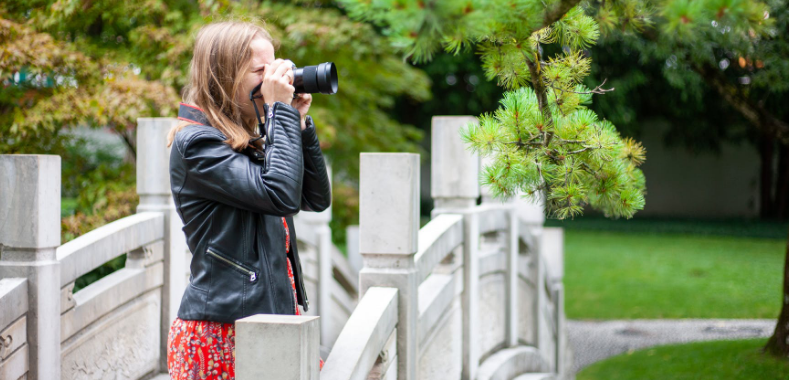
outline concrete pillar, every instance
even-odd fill
[[[164,279],[162,291],[160,356],[160,370],[167,371],[167,341],[170,325],[176,317],[187,282],[183,274],[188,265],[185,261],[187,248],[185,237],[182,231],[183,224],[176,211],[170,188],[169,162],[170,148],[167,147],[167,136],[170,130],[178,121],[174,118],[139,118],[138,122],[137,135],[137,190],[140,200],[137,212],[155,211],[164,213],[165,219],[164,258]]]
[[[296,216],[315,234],[317,243],[318,278],[316,304],[309,306],[316,307],[316,314],[321,316],[320,323],[320,330],[321,344],[328,349],[329,339],[331,331],[329,323],[332,319],[330,315],[333,309],[331,298],[331,283],[333,281],[333,264],[331,259],[332,245],[330,224],[332,217],[332,206],[323,211],[318,213],[314,212],[301,212]],[[329,178],[331,178],[331,167],[327,165],[327,170]]]
[[[60,267],[56,257],[56,249],[60,245],[61,173],[61,161],[59,156],[41,155],[0,155],[0,279],[16,277],[28,279],[29,308],[27,320],[27,336],[29,351],[28,380],[43,380],[60,379],[61,367],[60,344]]]
[[[506,261],[505,280],[505,343],[507,347],[514,347],[518,345],[518,285],[519,231],[521,220],[520,216],[521,211],[529,210],[529,202],[519,201],[517,196],[512,199],[506,200],[494,198],[488,186],[481,186],[480,190],[482,198],[482,204],[508,208],[508,219],[507,230],[504,235],[507,255]],[[481,170],[493,163],[493,156],[481,157]],[[526,216],[532,220],[535,216],[531,213]]]
[[[235,324],[236,329],[235,344],[235,372],[237,380],[318,380],[320,371],[319,359],[320,317],[311,316],[278,315],[260,314],[237,320]]]
[[[346,227],[346,246],[348,261],[352,269],[357,276],[363,265],[361,255],[359,251],[359,225],[350,225]]]
[[[464,289],[462,297],[463,342],[462,355],[462,380],[475,380],[479,364],[479,292],[479,222],[476,210],[476,200],[480,196],[479,175],[479,157],[467,150],[460,136],[460,130],[470,123],[478,122],[476,118],[467,116],[438,116],[432,118],[431,191],[436,206],[430,215],[434,217],[443,213],[455,213],[464,215],[464,226],[463,271]]]
[[[415,380],[418,357],[416,336],[418,320],[418,291],[419,281],[414,259],[418,247],[420,170],[419,155],[407,153],[361,153],[360,193],[360,250],[365,265],[360,273],[360,300],[368,288],[375,286],[398,288],[397,361],[398,380]]]
[[[479,171],[479,156],[469,152],[460,137],[460,129],[471,123],[479,123],[475,117],[467,116],[434,116],[432,120],[431,145],[431,195],[434,200],[436,209],[451,208],[466,208],[476,205],[476,200],[480,195],[478,175]]]
[[[519,318],[518,314],[519,294],[518,290],[519,276],[519,229],[520,223],[517,211],[514,206],[510,201],[508,213],[508,225],[506,235],[507,242],[506,246],[507,258],[506,274],[505,321],[505,342],[508,347],[514,347],[518,345],[518,322]]]

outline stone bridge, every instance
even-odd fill
[[[478,186],[480,158],[465,151],[457,131],[474,117],[434,117],[432,129],[431,194],[436,203],[429,222],[419,228],[420,156],[407,153],[365,153],[361,154],[360,227],[349,231],[347,259],[331,242],[330,211],[298,214],[295,220],[307,289],[313,305],[305,316],[253,315],[236,322],[236,378],[240,380],[277,379],[469,379],[572,379],[563,308],[563,235],[561,229],[543,227],[543,209],[520,200],[504,203],[494,200]],[[166,336],[188,282],[189,254],[170,192],[166,133],[177,121],[171,118],[141,118],[137,124],[137,191],[141,200],[136,214],[108,224],[62,245],[60,239],[60,157],[43,155],[0,155],[0,380],[113,379],[166,379]],[[74,293],[75,280],[110,260],[127,253],[125,267]],[[323,371],[318,370],[317,355],[327,359]]]

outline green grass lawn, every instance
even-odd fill
[[[566,313],[568,318],[581,319],[691,318],[776,318],[779,312],[781,283],[786,240],[776,239],[718,236],[711,234],[704,236],[674,233],[658,233],[648,230],[636,232],[613,232],[569,227],[565,232],[565,265]]]
[[[706,342],[669,346],[656,347],[616,356],[594,364],[577,373],[577,380],[694,380],[698,379],[711,380],[735,380],[739,379],[758,380],[784,380],[789,378],[789,361],[776,359],[763,354],[759,351],[766,341],[765,339]]]

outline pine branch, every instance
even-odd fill
[[[538,100],[538,107],[543,116],[545,123],[544,129],[542,133],[543,137],[543,146],[547,147],[550,142],[552,134],[548,134],[546,130],[548,127],[553,125],[553,120],[548,106],[547,105],[547,91],[545,87],[541,68],[539,64],[539,48],[535,50],[535,60],[526,59],[526,63],[529,69],[532,81],[532,85]]]
[[[560,87],[551,86],[554,90],[558,90],[562,92],[568,92],[576,94],[599,94],[601,95],[615,90],[615,88],[605,89],[601,87],[607,82],[607,77],[602,83],[593,89],[589,91],[583,91],[581,92],[563,89],[559,88]]]
[[[580,3],[580,0],[561,0],[555,7],[546,11],[545,16],[543,22],[543,28],[551,25],[555,22],[559,20],[571,9],[575,6]]]

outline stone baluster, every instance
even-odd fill
[[[460,129],[471,123],[477,123],[477,118],[466,116],[439,116],[432,119],[431,168],[431,194],[435,205],[432,215],[434,217],[442,213],[455,213],[464,214],[463,284],[462,307],[463,332],[462,353],[462,380],[472,380],[476,378],[480,355],[479,350],[479,265],[478,261],[479,239],[479,220],[475,211],[477,198],[481,195],[478,181],[479,165],[479,156],[468,152],[460,137]]]
[[[27,380],[43,380],[60,379],[61,369],[60,339],[61,335],[60,314],[60,268],[56,255],[56,249],[60,245],[61,175],[61,160],[59,156],[41,155],[0,155],[0,278],[27,278],[29,299],[29,309],[27,319],[28,369]]]
[[[489,187],[485,186],[480,189],[482,196],[482,203],[486,205],[497,205],[508,210],[508,219],[507,230],[505,234],[505,243],[507,255],[505,274],[505,344],[509,347],[514,347],[518,345],[518,296],[519,266],[518,262],[519,254],[519,228],[521,223],[519,217],[518,196],[508,200],[495,200]],[[480,170],[493,163],[493,157],[483,157]]]
[[[235,324],[236,329],[235,342],[235,372],[237,380],[318,380],[320,371],[319,359],[320,317],[308,316],[259,314],[237,320]]]
[[[317,303],[309,306],[317,306],[314,310],[314,314],[321,316],[320,323],[320,328],[321,344],[325,347],[331,343],[329,340],[330,328],[329,323],[332,319],[329,314],[334,310],[332,306],[331,295],[333,276],[333,265],[331,257],[332,248],[331,231],[329,224],[332,218],[332,206],[323,211],[318,213],[312,212],[301,212],[295,217],[299,220],[295,223],[304,223],[305,227],[315,234],[316,242],[318,269],[319,270],[317,282]],[[329,178],[331,178],[331,167],[327,167]],[[313,314],[312,308],[309,314]]]
[[[183,224],[176,211],[171,192],[169,170],[169,160],[170,150],[167,146],[167,135],[171,128],[177,124],[177,118],[139,118],[138,122],[137,137],[137,191],[140,201],[137,212],[155,211],[163,213],[165,217],[164,260],[164,279],[162,292],[160,354],[160,370],[167,370],[167,341],[170,325],[176,317],[187,282],[183,272],[187,266],[186,257],[187,247],[185,237],[182,231]]]
[[[392,287],[399,289],[398,298],[397,351],[398,363],[397,371],[399,380],[415,380],[418,360],[416,338],[418,319],[418,276],[414,260],[418,247],[420,168],[419,155],[407,153],[361,153],[360,193],[360,248],[364,266],[360,273],[360,300],[368,288],[375,286]]]
[[[359,225],[349,225],[346,229],[346,246],[348,261],[355,275],[357,276],[363,265],[361,255],[359,251]]]

